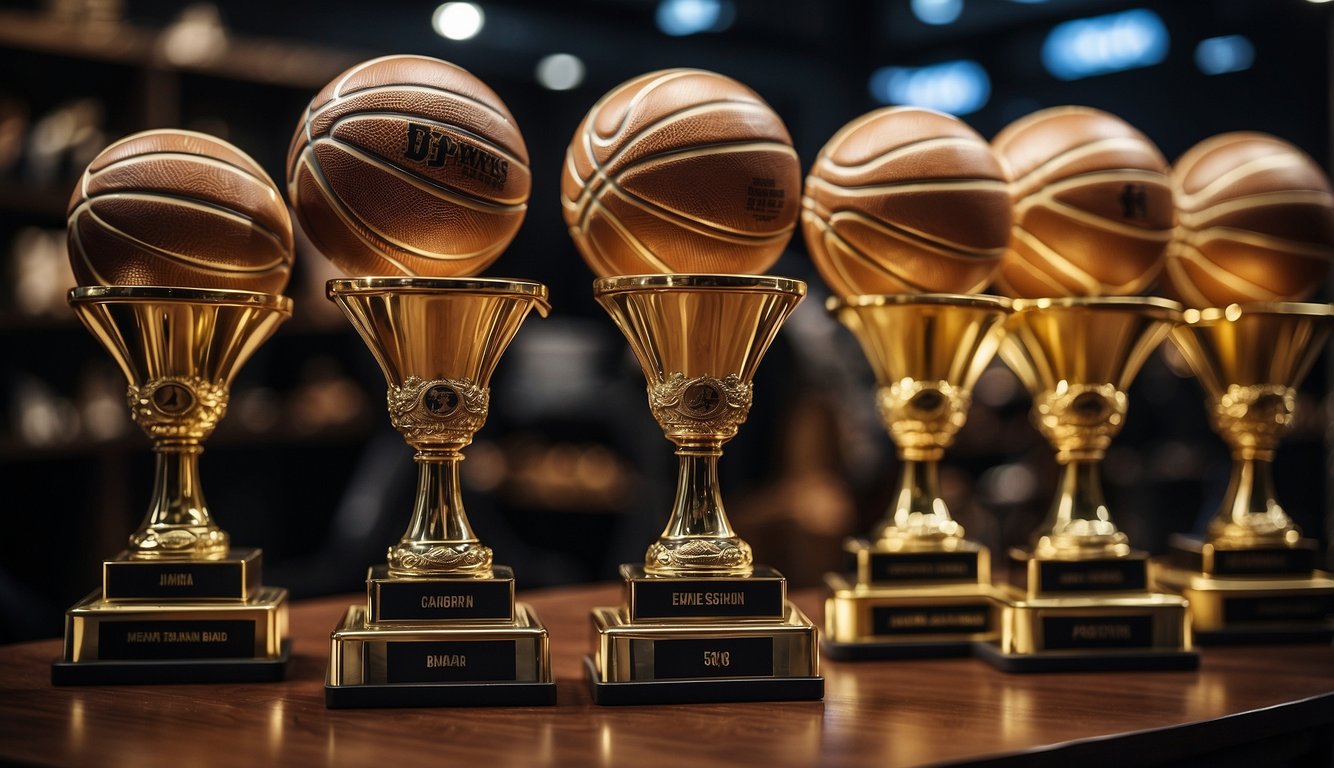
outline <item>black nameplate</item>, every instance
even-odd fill
[[[773,637],[733,637],[731,638],[660,640],[653,641],[653,675],[655,679],[678,679],[720,677],[773,677]],[[642,651],[645,644],[636,642],[636,651]]]
[[[1153,616],[1149,615],[1133,616],[1109,616],[1087,617],[1049,616],[1042,619],[1043,645],[1044,650],[1068,650],[1134,648],[1152,647]]]
[[[249,621],[219,620],[181,620],[177,621],[103,621],[98,626],[98,658],[104,660],[128,660],[214,658],[253,658],[255,654],[255,624]]]
[[[245,599],[245,565],[239,561],[207,562],[174,561],[113,563],[107,562],[104,572],[104,593],[107,600],[151,600]]]
[[[501,682],[517,680],[516,643],[512,640],[481,640],[468,642],[386,642],[386,679],[389,684],[408,683],[439,683],[493,681]]]
[[[1310,575],[1316,568],[1316,553],[1314,549],[1302,548],[1265,548],[1261,549],[1227,550],[1214,549],[1212,574],[1219,576],[1273,575]]]
[[[373,582],[372,599],[378,590],[378,603],[372,612],[374,621],[435,621],[461,619],[480,620],[510,620],[513,615],[512,582],[504,580],[410,580]]]
[[[990,603],[979,603],[942,606],[894,607],[884,606],[872,607],[872,634],[880,636],[955,634],[969,634],[989,632],[992,628],[992,609]]]
[[[869,570],[872,583],[881,584],[891,584],[921,582],[976,582],[978,578],[978,552],[951,552],[947,553],[873,553],[869,555]]]
[[[1278,596],[1240,597],[1225,598],[1223,606],[1224,621],[1225,625],[1254,624],[1322,623],[1334,618],[1334,595],[1282,595]]]
[[[783,580],[775,578],[736,579],[722,578],[689,580],[647,579],[629,581],[632,592],[633,620],[648,619],[738,617],[782,618],[784,609],[784,595]]]
[[[1065,561],[1055,560],[1037,561],[1038,575],[1038,589],[1041,594],[1062,593],[1076,593],[1118,591],[1144,591],[1147,587],[1147,570],[1145,561],[1137,558],[1122,559],[1106,559],[1083,561]]]

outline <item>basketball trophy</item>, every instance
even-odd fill
[[[301,225],[321,252],[348,274],[372,276],[330,280],[327,289],[379,363],[388,385],[387,403],[391,421],[414,451],[419,480],[411,519],[401,540],[388,548],[387,561],[368,568],[366,603],[351,606],[333,632],[325,690],[328,707],[542,705],[555,703],[547,631],[530,605],[515,601],[515,577],[476,536],[464,511],[459,470],[464,451],[490,411],[489,378],[529,312],[548,313],[547,288],[531,281],[463,277],[487,267],[511,241],[523,218],[530,186],[524,141],[505,105],[485,84],[459,67],[425,56],[391,56],[364,62],[339,76],[315,96],[297,129],[288,160],[289,196]]]
[[[824,654],[837,660],[971,654],[973,641],[994,639],[998,631],[988,548],[965,537],[940,494],[937,465],[965,423],[973,386],[997,351],[1010,303],[1007,299],[972,294],[989,284],[1009,238],[1012,214],[1004,174],[985,140],[960,120],[928,110],[896,106],[866,114],[845,126],[824,146],[806,182],[802,218],[808,248],[819,271],[838,296],[829,300],[827,309],[856,336],[876,376],[878,409],[900,459],[898,489],[893,506],[869,537],[846,541],[847,570],[826,575]]]
[[[1327,345],[1334,327],[1334,305],[1298,303],[1318,290],[1334,251],[1334,206],[1328,180],[1317,163],[1292,145],[1265,134],[1233,133],[1212,137],[1186,153],[1173,169],[1172,179],[1178,207],[1178,224],[1168,259],[1169,288],[1193,306],[1171,337],[1205,391],[1209,419],[1232,453],[1232,477],[1221,504],[1202,536],[1173,535],[1168,556],[1153,564],[1154,585],[1188,598],[1198,643],[1328,641],[1334,634],[1334,577],[1323,570],[1318,542],[1305,537],[1277,499],[1271,469],[1279,443],[1293,422],[1297,388]]]
[[[567,151],[561,201],[571,234],[586,263],[600,276],[593,293],[627,339],[646,377],[649,407],[680,459],[676,497],[665,529],[640,562],[620,566],[626,595],[622,605],[592,610],[594,653],[585,660],[594,702],[605,705],[713,701],[821,699],[816,627],[787,599],[785,578],[773,568],[756,564],[750,546],[730,527],[718,483],[717,460],[751,410],[754,372],[785,319],[806,294],[803,282],[750,274],[770,267],[794,230],[800,181],[797,158],[783,123],[757,95],[737,82],[706,71],[678,69],[649,73],[618,86],[596,103],[579,127]],[[696,194],[702,183],[709,186],[709,195]]]
[[[136,134],[112,144],[91,162],[71,200],[68,225],[71,262],[78,284],[68,299],[77,317],[110,353],[126,377],[131,415],[152,441],[156,467],[149,512],[124,551],[103,562],[103,586],[67,610],[63,658],[52,665],[52,682],[57,685],[144,683],[268,681],[284,677],[290,649],[287,633],[287,590],[262,585],[260,549],[235,547],[213,518],[202,491],[199,464],[202,445],[226,412],[230,385],[239,368],[291,313],[292,300],[280,295],[292,264],[292,233],[287,211],[274,184],[257,164],[234,146],[213,137],[185,131],[162,130]]]
[[[1031,297],[1017,300],[999,353],[1033,394],[1033,422],[1055,450],[1061,471],[1056,499],[1029,547],[1010,551],[1010,584],[1003,590],[1001,638],[975,646],[984,659],[1007,671],[1194,668],[1199,659],[1191,649],[1189,617],[1183,598],[1148,591],[1148,554],[1134,549],[1113,521],[1101,489],[1099,463],[1127,417],[1127,390],[1141,367],[1181,318],[1181,305],[1164,299],[1127,296],[1148,286],[1160,270],[1172,223],[1172,203],[1163,158],[1147,138],[1114,116],[1094,110],[1070,107],[1040,111],[1005,128],[992,143],[1010,178],[1016,213],[1011,245],[1002,259],[1000,283],[1008,293]]]

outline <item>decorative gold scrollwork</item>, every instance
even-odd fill
[[[412,375],[400,385],[390,385],[387,396],[388,407],[392,423],[411,442],[428,440],[434,438],[449,442],[467,443],[486,420],[489,404],[489,389],[478,386],[468,379],[441,379],[425,380]]]
[[[653,415],[669,436],[696,436],[726,439],[734,436],[740,424],[744,423],[752,402],[753,386],[733,373],[722,379],[706,376],[687,378],[681,372],[674,372],[659,382],[648,387],[649,402]]]
[[[750,546],[740,539],[690,539],[682,541],[661,539],[648,547],[645,558],[646,570],[651,573],[684,575],[692,573],[724,571],[735,572],[748,571],[753,565],[753,555]]]
[[[224,384],[195,377],[168,376],[151,380],[141,385],[131,384],[127,390],[127,399],[133,420],[153,438],[183,438],[199,440],[211,433],[225,413],[228,401],[228,390]]]
[[[1071,384],[1044,393],[1036,399],[1035,418],[1038,428],[1057,449],[1057,461],[1100,459],[1114,437],[1122,427],[1128,406],[1127,395],[1109,383],[1097,384]]]

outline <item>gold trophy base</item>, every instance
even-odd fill
[[[548,632],[531,606],[514,600],[514,577],[511,568],[496,565],[489,576],[391,576],[386,565],[371,567],[367,577],[368,599],[365,605],[351,606],[331,637],[331,651],[325,688],[326,707],[333,708],[435,706],[530,706],[555,704],[556,689],[551,672]]]
[[[971,655],[974,643],[994,641],[999,637],[998,593],[992,585],[973,582],[953,584],[941,583],[912,586],[888,586],[858,583],[841,574],[826,574],[825,630],[821,648],[826,657],[841,661],[922,658]]]
[[[67,610],[64,657],[52,665],[53,685],[131,684],[280,681],[284,678],[291,647],[287,635],[287,590],[261,586],[246,601],[212,602],[115,602],[103,600],[101,589],[92,593]]]
[[[1155,588],[1180,595],[1189,601],[1195,639],[1200,644],[1327,642],[1334,638],[1334,575],[1314,568],[1318,551],[1314,540],[1300,540],[1289,546],[1257,547],[1231,547],[1182,536],[1173,536],[1168,556],[1151,563],[1150,577]]]
[[[778,571],[758,565],[751,576],[661,577],[647,575],[639,564],[620,567],[627,588],[624,606],[594,608],[591,616],[594,653],[585,660],[594,702],[601,705],[618,705],[823,699],[824,684],[819,672],[818,632],[812,622],[786,598],[786,582]]]

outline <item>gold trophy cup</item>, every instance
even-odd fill
[[[1334,326],[1334,305],[1300,303],[1253,303],[1185,312],[1186,324],[1175,329],[1171,337],[1204,388],[1211,422],[1231,450],[1233,463],[1230,483],[1222,503],[1203,537],[1173,535],[1168,558],[1153,565],[1154,586],[1188,597],[1196,636],[1201,643],[1325,640],[1334,635],[1334,578],[1319,569],[1318,542],[1304,537],[1276,499],[1271,466],[1280,441],[1293,421],[1297,388],[1327,344]]]
[[[484,423],[489,409],[489,381],[497,363],[531,309],[547,314],[547,289],[536,282],[475,278],[370,277],[329,281],[328,296],[340,306],[379,363],[388,384],[387,402],[392,422],[415,452],[419,480],[412,518],[402,539],[388,550],[387,562],[369,568],[367,603],[351,606],[333,635],[326,687],[326,704],[331,707],[497,705],[554,704],[547,631],[530,605],[515,602],[513,570],[493,563],[492,551],[477,540],[463,508],[459,473],[462,451]]]
[[[1191,651],[1190,623],[1184,599],[1147,590],[1147,553],[1131,549],[1127,536],[1116,528],[1106,504],[1099,479],[1099,462],[1125,420],[1128,402],[1126,392],[1141,366],[1181,319],[1180,304],[1157,298],[1112,297],[1017,300],[999,353],[1034,395],[1033,416],[1040,431],[1053,447],[1061,470],[1058,493],[1048,518],[1027,548],[1010,551],[1010,584],[1003,595],[1000,641],[976,644],[981,656],[1006,671],[1194,668],[1199,656]]]
[[[77,316],[114,358],[129,382],[127,396],[133,419],[152,440],[156,466],[150,509],[125,550],[103,564],[103,586],[67,611],[64,656],[52,666],[54,684],[257,681],[282,679],[288,658],[286,589],[261,586],[261,551],[231,547],[228,534],[216,525],[203,496],[198,467],[203,443],[226,412],[230,385],[238,369],[292,312],[290,298],[248,291],[154,287],[91,286],[71,290],[69,301]]]
[[[869,539],[849,539],[845,545],[850,573],[826,574],[825,654],[838,660],[970,653],[974,641],[994,639],[998,629],[987,548],[965,538],[963,528],[952,518],[939,490],[938,464],[965,421],[974,384],[997,351],[1011,303],[1006,298],[920,293],[916,295],[872,295],[828,300],[828,310],[855,334],[876,374],[878,410],[898,450],[901,466],[896,501]]]
[[[606,704],[805,699],[820,699],[823,694],[815,626],[786,597],[786,581],[775,569],[755,564],[750,546],[733,531],[726,515],[718,485],[717,460],[750,411],[754,373],[782,323],[806,294],[803,282],[776,277],[676,274],[601,278],[593,284],[596,297],[626,337],[646,376],[649,406],[680,459],[676,497],[664,532],[648,549],[642,564],[621,565],[626,598],[623,606],[595,608],[592,615],[596,651],[586,661],[595,703]]]

